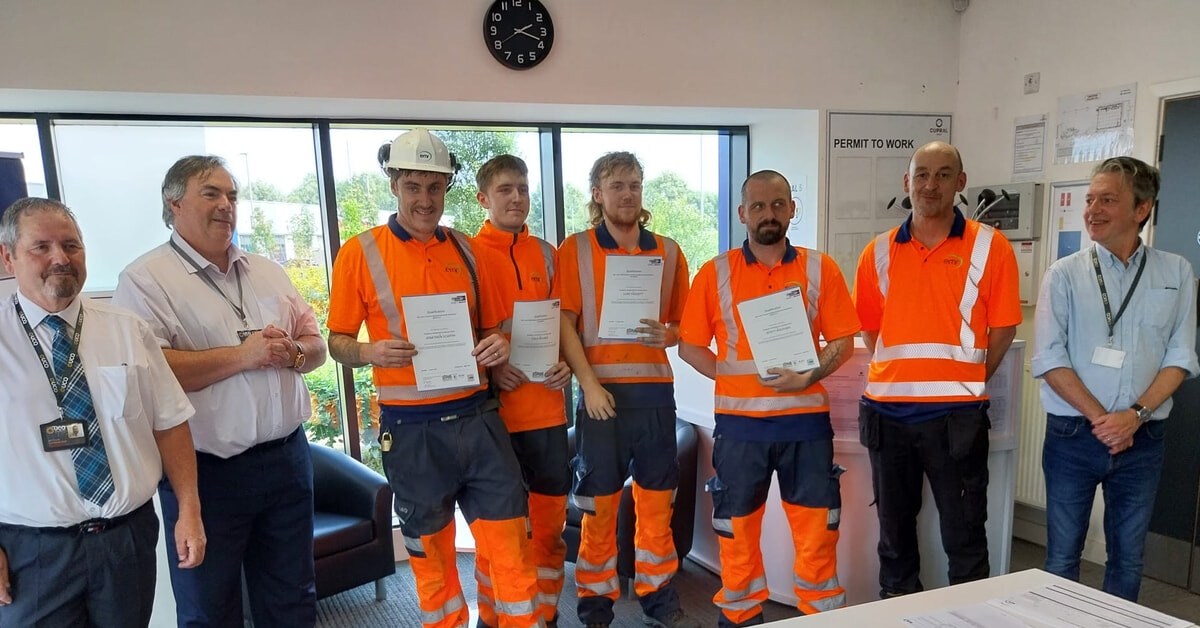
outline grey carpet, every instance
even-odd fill
[[[417,598],[409,563],[398,563],[396,574],[386,579],[387,597],[386,602],[375,602],[374,585],[367,585],[318,601],[318,627],[386,627],[417,628],[421,625]],[[700,565],[685,559],[673,583],[680,596],[683,608],[705,626],[716,626],[719,611],[712,603],[712,597],[720,586],[720,579]],[[559,627],[564,628],[580,626],[575,614],[574,564],[567,563],[564,590],[559,602]],[[637,601],[624,596],[615,605],[616,620],[612,624],[613,628],[645,628],[640,619],[641,611]],[[475,618],[474,554],[459,553],[457,566],[467,602],[472,612],[472,622]],[[764,608],[765,619],[771,621],[799,615],[795,609],[769,601]]]

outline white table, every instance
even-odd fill
[[[816,615],[799,617],[773,622],[767,625],[779,628],[819,628],[823,626],[835,627],[873,627],[904,626],[900,618],[984,602],[996,598],[1014,595],[1032,589],[1056,583],[1066,583],[1070,581],[1037,569],[1032,569],[987,579],[849,607]],[[1098,592],[1094,593],[1120,603],[1117,598]]]

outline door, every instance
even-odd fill
[[[1200,536],[1198,510],[1200,499],[1200,377],[1185,381],[1174,396],[1174,405],[1168,420],[1164,466],[1148,537],[1145,561],[1145,575],[1200,593]],[[1200,95],[1165,102],[1160,149],[1161,188],[1155,219],[1153,247],[1183,255],[1191,262],[1194,270],[1200,276]]]

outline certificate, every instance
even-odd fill
[[[474,347],[474,337],[466,293],[457,293],[409,296],[402,297],[403,313],[409,341],[416,346],[417,353],[412,359],[418,391],[429,391],[450,388],[476,386],[480,383],[476,357],[471,354]]]
[[[768,369],[777,367],[802,372],[817,368],[819,362],[800,287],[794,287],[736,304],[753,355],[756,368],[761,377],[769,379],[776,375],[766,373]]]
[[[548,299],[537,301],[515,301],[512,319],[510,364],[523,372],[531,382],[545,382],[546,372],[558,362],[560,343],[560,299]]]
[[[609,255],[606,259],[606,268],[602,307],[599,325],[599,337],[609,339],[635,339],[640,337],[635,329],[643,326],[642,319],[658,320],[660,316],[661,287],[664,259],[656,256],[622,255]]]

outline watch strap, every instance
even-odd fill
[[[1147,421],[1151,418],[1152,411],[1139,403],[1135,403],[1129,408],[1135,411],[1139,424],[1145,423]]]

